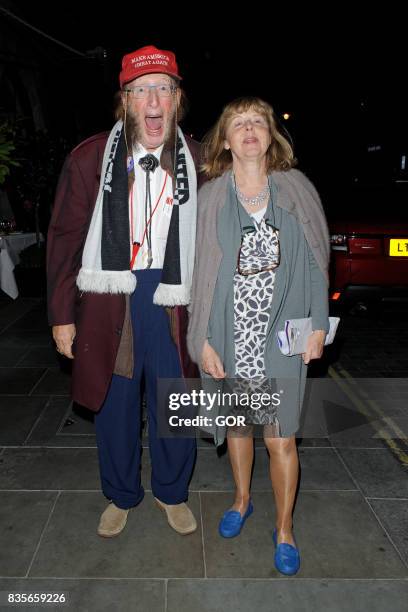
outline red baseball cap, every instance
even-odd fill
[[[181,81],[181,76],[179,75],[175,55],[170,51],[160,50],[153,46],[146,46],[124,56],[122,60],[122,69],[119,76],[120,86],[122,89],[124,84],[146,74],[155,73],[162,73],[167,74]]]

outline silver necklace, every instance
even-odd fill
[[[245,196],[240,190],[236,183],[234,175],[231,177],[235,187],[238,199],[240,200],[242,204],[250,206],[258,206],[265,198],[268,194],[269,190],[269,182],[257,195],[250,197]]]

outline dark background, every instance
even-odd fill
[[[103,3],[70,1],[56,4],[13,2],[2,2],[0,6],[74,50],[67,49],[0,11],[1,114],[11,119],[19,117],[65,142],[55,157],[50,184],[67,150],[89,135],[112,127],[112,97],[117,90],[121,59],[124,54],[148,44],[175,51],[191,108],[182,125],[187,132],[200,139],[216,119],[224,103],[244,94],[258,95],[270,102],[280,118],[285,111],[292,115],[288,121],[281,119],[293,139],[300,169],[307,173],[324,196],[365,177],[388,180],[401,174],[401,156],[407,153],[407,95],[405,85],[407,66],[406,36],[403,31],[405,20],[400,10],[389,4],[357,14],[357,5],[333,4],[320,8],[297,9],[292,3],[281,7],[251,3],[242,6],[196,3],[163,5],[151,3]]]

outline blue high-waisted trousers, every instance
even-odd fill
[[[157,424],[157,378],[181,378],[181,371],[177,348],[170,335],[169,319],[164,307],[153,304],[153,296],[161,277],[162,269],[133,270],[138,283],[130,301],[134,348],[134,370],[132,379],[113,374],[108,394],[100,410],[95,416],[96,435],[102,488],[104,495],[120,508],[126,509],[136,505],[143,499],[144,493],[140,478],[141,444],[140,436],[141,424],[141,383],[144,376],[147,409],[148,413],[149,445],[152,469],[151,484],[153,495],[165,503],[174,504],[186,501],[188,496],[188,485],[194,465],[196,454],[196,440],[192,438],[158,438]]]

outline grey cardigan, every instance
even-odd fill
[[[204,184],[198,193],[198,210],[195,263],[192,285],[191,301],[188,307],[189,317],[187,344],[190,356],[195,363],[200,364],[202,351],[206,337],[218,272],[222,258],[222,251],[217,238],[217,216],[219,211],[225,204],[231,173],[230,169],[219,177]],[[302,227],[304,235],[327,286],[330,248],[328,228],[318,193],[312,184],[303,173],[295,169],[284,172],[274,171],[271,176],[278,189],[276,206],[280,207],[293,215]],[[327,316],[314,324],[315,329],[329,330]],[[311,287],[311,316],[318,309],[313,307],[314,291]]]

